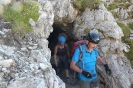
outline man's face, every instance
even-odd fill
[[[92,50],[93,49],[96,48],[98,44],[92,43],[90,41],[89,46]]]
[[[96,48],[98,44],[97,44],[90,42],[87,40],[86,43],[90,49],[92,49]]]

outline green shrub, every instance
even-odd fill
[[[112,12],[112,13],[115,18],[119,18],[120,16],[118,12]]]
[[[128,9],[128,7],[132,5],[131,3],[124,3],[123,6],[124,9]]]
[[[90,10],[94,9],[98,9],[98,6],[100,2],[100,0],[77,0],[74,4],[80,11],[84,12],[84,11],[86,7],[90,8]]]
[[[130,60],[132,68],[133,68],[133,59],[131,60]]]
[[[125,53],[126,57],[131,61],[132,68],[133,66],[133,53],[132,55],[133,49],[133,39],[132,41],[129,37],[130,33],[130,27],[129,27],[122,23],[118,22],[116,23],[122,28],[124,35],[124,37],[122,37],[122,41],[130,46],[130,51],[127,53]],[[130,23],[130,25],[131,25],[131,24]]]
[[[89,28],[85,28],[84,33],[84,34],[88,34],[90,31],[90,29]]]
[[[119,22],[116,23],[121,27],[121,28],[124,34],[124,37],[128,37],[130,33],[130,28],[123,23]]]
[[[125,54],[130,61],[131,63],[132,69],[133,67],[133,40],[130,39],[129,41],[129,39],[125,42],[129,42],[128,43],[130,46],[130,50],[127,54],[126,52]]]
[[[128,23],[128,26],[131,27],[129,28],[133,30],[133,22],[129,22],[131,23]]]
[[[7,21],[11,22],[12,26],[12,28],[15,34],[17,34],[21,36],[27,33],[32,30],[32,29],[28,21],[29,21],[30,17],[31,18],[35,21],[38,19],[39,15],[38,16],[39,7],[39,3],[38,3],[34,1],[27,1],[20,3],[21,2],[16,2],[11,4],[7,6],[5,6],[4,13],[2,17]]]
[[[132,19],[133,17],[133,11],[129,11],[128,14],[128,16],[129,14],[128,19]]]
[[[121,0],[121,2],[125,3],[126,2],[131,0]]]
[[[116,2],[111,3],[113,4],[108,4],[110,5],[106,8],[109,10],[115,10],[113,9],[118,8],[118,3]]]
[[[0,19],[3,14],[4,10],[2,9],[4,9],[2,5],[0,3]]]
[[[131,0],[114,0],[114,2],[121,3],[122,2],[124,3]]]
[[[127,2],[125,3],[120,3],[118,7],[118,8],[122,9],[121,8],[125,9],[129,9],[127,8],[132,5],[131,3]]]
[[[78,9],[82,11],[83,9],[84,11],[83,4],[84,0],[77,0],[74,4]]]
[[[79,23],[80,27],[84,22],[82,19]]]

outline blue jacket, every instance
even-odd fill
[[[85,47],[85,44],[83,44],[82,46],[81,44],[83,54],[82,59],[82,61],[78,61],[80,62],[77,61],[79,60],[80,51],[79,48],[76,48],[76,49],[72,58],[72,61],[77,63],[78,62],[78,65],[79,67],[80,68],[85,71],[88,71],[90,74],[91,72],[92,78],[86,78],[83,74],[79,73],[79,75],[78,75],[80,80],[86,81],[90,81],[96,78],[97,77],[96,66],[97,57],[99,56],[98,53],[98,51],[94,49],[90,52],[87,51]]]

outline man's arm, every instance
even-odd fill
[[[104,60],[99,56],[97,57],[99,58],[97,58],[100,63],[103,64],[107,74],[111,75],[111,71],[109,67],[108,68],[108,64],[106,64]]]
[[[70,68],[79,73],[82,73],[82,69],[79,68],[76,64],[76,62],[71,61],[70,66]]]
[[[105,64],[106,64],[104,60],[99,56],[97,57],[99,58],[97,58],[100,63],[104,65]]]
[[[76,62],[71,61],[70,68],[77,72],[82,74],[87,78],[91,78],[92,76],[90,73],[83,70],[79,68],[76,64]]]

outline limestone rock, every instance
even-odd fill
[[[38,14],[39,12],[39,17],[36,22],[32,19],[28,19],[30,24],[34,30],[30,33],[26,34],[24,38],[19,40],[16,40],[11,33],[11,29],[7,29],[3,26],[1,25],[5,22],[4,21],[0,19],[0,66],[0,72],[1,70],[0,77],[0,88],[64,88],[66,87],[64,82],[57,76],[55,71],[52,67],[50,63],[51,53],[50,49],[48,47],[48,43],[49,43],[47,39],[49,36],[52,31],[53,33],[53,26],[52,28],[53,23],[56,23],[62,25],[66,25],[63,27],[68,27],[67,29],[68,33],[73,34],[74,38],[77,39],[81,39],[82,34],[86,34],[90,31],[95,31],[99,33],[100,35],[101,40],[98,46],[99,53],[109,66],[110,67],[112,71],[112,75],[110,76],[107,75],[103,67],[99,63],[98,66],[98,72],[100,77],[100,81],[104,84],[100,84],[100,88],[131,88],[131,86],[133,82],[133,69],[131,68],[130,61],[125,57],[124,52],[128,52],[129,46],[122,42],[121,39],[124,35],[121,28],[117,25],[116,20],[113,16],[112,13],[107,10],[103,3],[99,5],[99,9],[91,10],[88,7],[82,14],[78,14],[78,10],[74,7],[73,6],[71,2],[73,0],[39,0],[38,1],[41,5]],[[121,13],[121,18],[125,18],[127,17],[126,12],[124,9]],[[111,3],[115,0],[101,0],[105,2]],[[13,66],[11,66],[12,62],[13,61],[12,60],[8,58],[12,58],[15,62]],[[70,27],[66,24],[71,24],[72,27]],[[128,8],[128,9],[132,10],[132,6]],[[114,11],[119,12],[119,8]],[[131,19],[130,22],[133,22]]]

